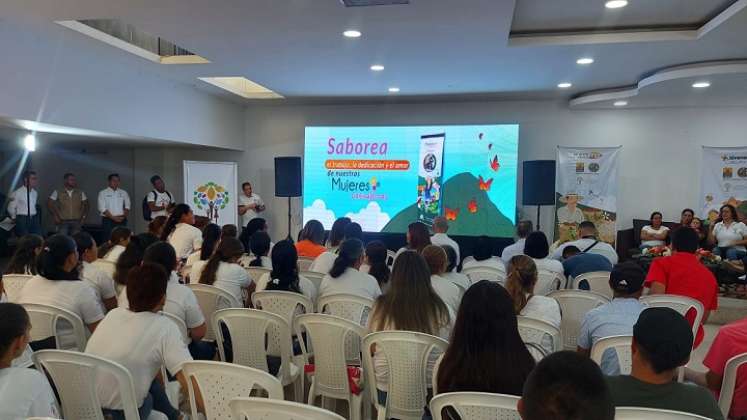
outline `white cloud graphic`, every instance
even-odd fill
[[[333,211],[327,209],[326,204],[322,199],[315,199],[310,207],[305,207],[303,210],[303,216],[304,224],[310,220],[315,219],[321,222],[327,230],[331,229],[332,225],[336,219],[336,217]]]
[[[378,203],[370,201],[367,206],[356,213],[347,213],[346,217],[350,217],[353,222],[360,224],[364,231],[368,231],[379,232],[390,220],[390,216],[386,213],[382,212]]]

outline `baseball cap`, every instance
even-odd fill
[[[640,290],[643,286],[645,278],[645,274],[642,268],[637,264],[633,262],[624,262],[615,265],[610,275],[610,282],[613,290],[620,293],[632,294]]]
[[[689,358],[694,340],[692,328],[686,319],[679,313],[671,308],[663,307],[650,307],[641,312],[633,330],[633,336],[638,345],[652,358],[670,366],[661,366],[661,371],[684,365]]]

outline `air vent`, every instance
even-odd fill
[[[409,0],[341,0],[343,4],[347,7],[379,6],[394,5],[398,5],[409,4]]]
[[[198,79],[247,99],[281,99],[283,96],[252,81],[243,77],[201,77]]]

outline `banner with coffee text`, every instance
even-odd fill
[[[558,146],[557,150],[556,169],[556,195],[555,240],[561,243],[578,239],[578,224],[584,221],[592,221],[597,228],[600,240],[614,245],[616,237],[617,197],[618,158],[621,147],[605,148],[575,148]]]
[[[726,204],[731,204],[736,208],[741,217],[747,217],[747,147],[712,147],[704,146],[702,153],[701,178],[701,190],[699,216],[712,222],[717,219],[720,207]]]
[[[196,217],[198,216],[207,217],[211,223],[215,223],[221,226],[228,224],[237,224],[237,202],[237,162],[215,162],[183,161],[184,179],[184,202],[190,205]]]

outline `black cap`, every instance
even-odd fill
[[[632,294],[637,292],[642,289],[645,278],[645,274],[642,268],[637,264],[633,262],[624,262],[615,265],[610,275],[610,281],[612,289],[617,292],[627,294]]]
[[[671,308],[663,307],[650,307],[641,312],[633,330],[634,340],[644,350],[648,357],[658,367],[657,371],[663,371],[684,365],[689,359],[694,340],[692,328],[687,320],[679,313]]]

